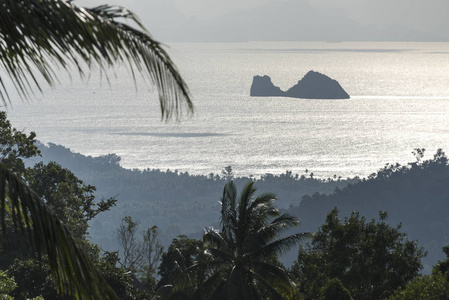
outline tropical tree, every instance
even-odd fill
[[[404,287],[400,287],[387,299],[392,300],[401,300],[424,299],[436,299],[445,300],[449,299],[449,245],[443,246],[443,251],[446,255],[446,259],[437,263],[433,268],[431,275],[424,275],[416,278]]]
[[[199,249],[201,248],[203,244],[201,240],[191,239],[184,235],[180,235],[174,239],[166,252],[162,254],[162,259],[160,264],[158,268],[158,275],[161,277],[156,287],[157,289],[165,285],[169,285],[171,281],[175,278],[180,267],[184,270],[194,264]]]
[[[55,67],[64,68],[70,75],[70,65],[74,66],[82,78],[86,71],[98,68],[103,71],[108,67],[116,63],[127,63],[134,77],[137,72],[154,83],[158,89],[162,118],[167,120],[173,117],[179,118],[184,112],[193,113],[193,107],[186,85],[167,53],[158,42],[154,40],[140,22],[136,15],[124,8],[106,5],[88,9],[79,7],[69,0],[0,0],[0,64],[7,76],[0,74],[0,97],[5,105],[12,101],[8,92],[9,86],[8,77],[21,98],[29,98],[36,88],[41,91],[40,80],[44,81],[53,87],[58,81]],[[20,177],[16,175],[5,166],[0,163],[0,219],[4,240],[6,236],[6,214],[10,214],[16,231],[27,237],[31,248],[39,253],[47,254],[52,272],[60,292],[81,299],[113,299],[117,297],[112,290],[101,278],[93,265],[74,240],[69,231],[44,203],[36,193],[26,186]],[[119,22],[119,18],[130,20],[135,25]]]
[[[393,227],[386,223],[387,212],[379,212],[379,222],[374,219],[368,220],[357,212],[352,212],[349,217],[340,220],[338,209],[334,208],[328,215],[325,222],[314,235],[313,239],[303,247],[300,247],[297,260],[293,266],[291,274],[297,278],[306,299],[318,299],[322,293],[322,287],[336,285],[329,282],[337,278],[354,299],[384,299],[388,297],[399,287],[403,287],[418,275],[422,267],[421,258],[425,255],[425,251],[417,245],[416,241],[409,240],[406,234],[401,231],[401,225]]]
[[[0,111],[0,163],[17,174],[23,175],[25,171],[25,165],[23,159],[28,159],[40,155],[40,152],[36,144],[36,139],[35,141],[36,134],[32,131],[29,136],[13,127],[7,117],[6,112]]]
[[[283,295],[291,293],[294,286],[287,273],[276,258],[310,235],[306,233],[299,233],[284,237],[280,237],[287,230],[300,224],[296,218],[286,214],[280,215],[279,211],[272,203],[277,199],[274,194],[266,193],[254,198],[255,191],[254,182],[249,182],[244,188],[239,198],[234,182],[230,181],[225,185],[221,205],[221,226],[220,231],[213,228],[207,228],[203,237],[204,246],[200,251],[194,264],[179,275],[174,281],[173,290],[175,294],[181,291],[192,299],[266,299],[268,294],[270,299],[286,299]]]
[[[131,216],[127,216],[122,219],[122,221],[116,232],[117,238],[121,248],[121,258],[118,262],[124,270],[129,271],[138,276],[140,281],[148,288],[154,292],[157,283],[156,279],[157,267],[159,265],[163,252],[163,247],[158,238],[158,227],[154,225],[143,231],[140,236],[136,233],[139,228],[139,222],[134,221]]]
[[[51,209],[70,231],[73,237],[78,241],[87,240],[89,224],[88,223],[100,213],[110,210],[111,207],[115,206],[117,201],[115,198],[103,199],[98,200],[95,196],[96,187],[91,185],[87,185],[68,169],[64,168],[56,162],[50,162],[46,164],[39,162],[32,168],[28,168],[25,173],[25,178],[28,185]]]

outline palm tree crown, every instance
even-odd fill
[[[206,229],[203,239],[206,247],[201,250],[196,263],[191,267],[185,270],[174,282],[174,290],[181,290],[190,285],[195,285],[195,289],[191,290],[191,298],[196,299],[265,299],[267,293],[273,299],[283,299],[281,293],[288,292],[292,289],[293,285],[284,269],[277,262],[277,257],[308,236],[308,233],[299,233],[285,237],[279,237],[287,230],[300,224],[296,218],[286,214],[280,215],[279,210],[272,205],[276,199],[275,195],[268,193],[253,197],[256,190],[253,186],[253,182],[248,183],[238,198],[235,184],[231,181],[225,186],[221,203],[221,231],[210,228]]]

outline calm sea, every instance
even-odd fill
[[[307,169],[317,177],[348,176],[367,176],[388,163],[414,161],[413,148],[426,148],[427,157],[431,157],[439,147],[449,151],[449,43],[375,43],[251,42],[218,44],[171,44],[169,51],[191,89],[196,109],[194,116],[179,123],[161,122],[155,89],[139,79],[136,87],[129,72],[124,67],[108,73],[109,83],[99,71],[93,71],[90,77],[82,82],[75,73],[71,79],[61,71],[60,84],[55,90],[44,88],[44,95],[37,94],[34,100],[24,103],[14,96],[13,107],[8,109],[9,118],[17,129],[36,132],[39,140],[63,145],[77,152],[95,156],[114,152],[122,157],[122,167],[143,169],[152,168],[179,170],[195,174],[219,173],[223,167],[231,165],[237,175],[250,175],[259,176],[266,173],[280,174],[287,170],[301,174]],[[258,98],[248,97],[253,75],[269,75],[274,83],[284,89],[289,89],[310,70],[315,70],[336,79],[351,96],[351,100],[309,100],[285,98]]]

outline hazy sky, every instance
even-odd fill
[[[310,40],[410,40],[449,41],[449,0],[443,0],[250,0],[76,0],[75,3],[82,6],[93,6],[106,3],[125,6],[136,12],[156,38],[163,40],[202,40],[206,41],[259,40]]]

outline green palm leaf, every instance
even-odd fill
[[[203,241],[220,249],[231,252],[235,246],[233,242],[232,244],[232,240],[228,240],[223,234],[212,228],[206,228],[203,237]]]
[[[247,184],[238,198],[235,185],[232,181],[226,184],[223,192],[221,214],[221,231],[210,228],[206,229],[203,238],[205,249],[201,250],[194,265],[181,274],[174,282],[175,290],[186,290],[189,279],[195,274],[199,280],[195,281],[194,293],[198,299],[265,299],[264,292],[268,292],[271,299],[282,299],[281,292],[291,292],[294,286],[285,270],[275,264],[277,257],[284,253],[299,242],[311,235],[306,233],[300,233],[281,238],[280,237],[286,230],[299,225],[299,220],[287,214],[280,215],[279,211],[273,204],[277,197],[270,193],[262,194],[253,199],[256,190],[251,182]],[[207,282],[207,289],[201,288]]]
[[[251,252],[252,250],[251,246],[253,243],[255,247],[265,246],[271,242],[282,234],[290,228],[299,226],[299,221],[295,218],[286,214],[283,214],[274,220],[269,224],[265,226],[264,225],[257,227],[261,229],[259,229],[250,236],[249,238],[248,245]]]
[[[267,282],[263,276],[261,276],[255,272],[252,272],[252,273],[254,277],[268,292],[273,299],[279,300],[283,300],[284,298],[269,282]]]
[[[74,64],[79,74],[83,77],[86,69],[91,70],[97,67],[105,73],[106,68],[118,62],[127,63],[134,77],[136,71],[156,85],[158,90],[162,117],[167,120],[174,116],[178,119],[184,112],[193,113],[193,107],[187,86],[167,53],[158,42],[153,39],[142,25],[136,15],[125,8],[105,5],[90,9],[78,7],[68,0],[0,0],[0,64],[7,74],[21,97],[29,98],[34,86],[41,90],[39,82],[42,78],[52,87],[58,81],[55,67],[63,67],[70,75],[70,65]],[[0,97],[5,104],[10,100],[4,79],[0,76]],[[118,21],[120,18],[133,21],[136,27]]]
[[[21,98],[30,98],[36,89],[42,91],[40,82],[44,81],[53,87],[58,83],[59,69],[66,70],[69,76],[73,65],[82,78],[87,70],[100,69],[101,74],[107,74],[106,70],[114,64],[119,63],[127,64],[135,80],[136,73],[157,86],[161,110],[163,119],[167,120],[173,117],[178,119],[185,113],[193,113],[193,107],[187,86],[167,53],[159,43],[153,39],[134,14],[125,8],[105,5],[90,9],[78,7],[69,0],[0,0],[0,66],[6,73],[7,82],[4,75],[0,73],[0,99],[6,106],[11,100],[8,91],[11,83]],[[22,181],[3,166],[0,166],[0,209],[3,237],[6,238],[5,223],[6,214],[10,213],[16,230],[23,235],[27,234],[33,250],[48,255],[54,278],[62,293],[72,295],[80,299],[112,299],[116,298],[113,292],[97,273],[88,259],[78,247],[65,227],[50,211],[47,207]],[[134,26],[118,21],[124,19],[134,22]]]
[[[19,178],[0,164],[0,189],[1,223],[4,239],[6,224],[5,220],[7,211],[13,216],[15,230],[23,234],[27,233],[30,241],[31,248],[41,254],[47,254],[48,258],[59,292],[67,295],[71,295],[78,299],[117,299],[115,294],[98,273],[88,258],[78,246],[68,230],[50,210],[42,200]]]
[[[221,222],[221,226],[223,229],[222,233],[227,241],[235,241],[234,233],[236,229],[237,225],[237,217],[236,206],[237,190],[235,185],[232,181],[226,185],[223,191],[223,195],[221,201],[221,205],[222,207],[221,212],[221,216],[220,220]]]
[[[268,262],[262,261],[254,261],[254,262],[256,273],[263,277],[266,281],[271,282],[277,282],[279,287],[280,286],[284,288],[287,289],[295,285],[291,280],[285,270],[278,266],[274,264]]]
[[[313,235],[310,233],[298,233],[293,235],[276,240],[269,244],[263,247],[261,247],[254,251],[248,254],[249,255],[255,258],[263,258],[268,259],[273,254],[277,255],[281,255],[286,253],[290,248],[307,239]]]

